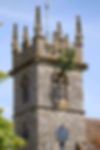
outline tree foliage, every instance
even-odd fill
[[[12,122],[9,121],[3,117],[3,111],[4,110],[0,109],[0,150],[18,150],[20,148],[24,147],[26,145],[25,141],[21,138],[17,136],[16,135],[14,131],[14,127]]]
[[[2,82],[8,78],[10,76],[8,74],[2,71],[0,71],[0,82]]]
[[[60,66],[63,72],[64,71],[73,70],[77,68],[75,62],[74,61],[75,55],[75,51],[72,49],[67,49],[65,53],[64,54],[60,56],[59,60],[60,64]]]

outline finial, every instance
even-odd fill
[[[35,35],[41,35],[41,12],[40,7],[37,7],[36,10],[35,23]]]
[[[45,30],[47,42],[49,39],[49,29],[50,21],[49,23],[50,19],[50,4],[49,0],[47,0],[45,4]]]
[[[19,49],[18,44],[18,31],[17,24],[14,24],[13,29],[13,42],[12,43],[13,51],[18,52]]]
[[[77,16],[76,21],[76,34],[75,45],[81,47],[83,43],[82,40],[83,38],[82,33],[82,29],[81,20],[80,16]]]
[[[23,45],[24,47],[28,47],[29,45],[29,40],[28,33],[28,29],[25,25],[24,29],[23,38]]]
[[[64,37],[64,39],[67,44],[68,47],[70,43],[69,42],[69,35],[67,33]]]
[[[69,41],[69,35],[67,33],[65,36],[66,41]]]
[[[61,37],[62,35],[62,27],[61,22],[58,22],[57,25],[57,29],[58,37]]]

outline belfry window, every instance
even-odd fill
[[[55,77],[53,80],[52,86],[53,84],[52,89],[52,100],[55,105],[59,103],[61,100],[65,100],[66,102],[67,98],[67,87],[65,86],[67,86],[65,77],[64,76],[60,76],[62,77],[56,75],[56,79]]]
[[[58,95],[59,99],[66,99],[66,84],[63,82],[65,81],[59,80],[57,85]]]
[[[29,81],[27,77],[28,76],[24,76],[22,80],[22,84],[21,82],[22,86],[21,85],[22,90],[22,98],[24,103],[28,102],[29,98]]]
[[[29,136],[28,130],[25,126],[23,129],[22,136],[25,140],[28,140]]]
[[[78,144],[76,144],[76,150],[81,150],[80,145]]]

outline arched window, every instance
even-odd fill
[[[78,144],[76,146],[76,150],[81,150]]]
[[[29,136],[29,132],[27,126],[26,128],[25,124],[22,130],[22,137],[26,140],[28,140]]]
[[[59,74],[56,74],[53,79],[52,82],[52,95],[51,93],[52,97],[52,101],[54,105],[54,106],[58,105],[58,104],[61,100],[65,100],[66,102],[67,98],[67,84],[66,77],[63,75],[60,76]]]
[[[24,103],[28,102],[29,100],[29,81],[27,76],[24,76],[21,83],[22,93],[22,98]]]

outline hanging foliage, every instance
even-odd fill
[[[64,71],[73,70],[77,69],[77,67],[74,60],[75,58],[75,50],[73,49],[67,49],[65,53],[59,57],[59,60],[60,66],[63,72]]]

